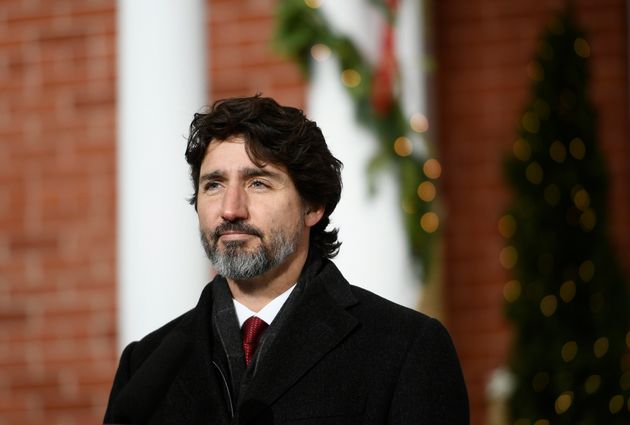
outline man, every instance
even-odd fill
[[[336,230],[327,230],[329,218],[341,196],[340,162],[331,155],[319,128],[298,109],[280,106],[272,99],[257,96],[218,101],[207,113],[194,115],[186,153],[194,186],[192,202],[197,210],[203,246],[218,275],[205,287],[195,308],[124,349],[110,396],[104,423],[129,424],[446,424],[468,424],[467,394],[456,354],[448,334],[438,321],[350,285],[330,260],[340,250]]]

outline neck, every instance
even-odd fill
[[[308,253],[308,245],[306,249],[299,249],[286,259],[284,263],[270,270],[263,274],[247,280],[239,280],[227,279],[229,287],[234,298],[242,304],[254,312],[258,312],[271,301],[294,285],[297,281],[305,264]]]

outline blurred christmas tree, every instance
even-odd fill
[[[506,311],[515,331],[509,366],[515,378],[515,387],[509,405],[513,423],[519,425],[595,425],[630,424],[630,339],[628,287],[622,276],[608,237],[606,221],[607,183],[605,163],[596,143],[595,113],[588,99],[588,78],[587,59],[590,55],[590,47],[568,12],[554,19],[548,27],[530,71],[533,82],[533,98],[522,117],[518,138],[506,163],[507,177],[513,189],[514,197],[510,211],[500,221],[499,228],[509,242],[501,255],[502,264],[511,270],[514,279],[505,285]]]

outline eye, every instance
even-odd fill
[[[213,191],[219,188],[220,187],[220,183],[216,181],[208,181],[204,184],[203,189],[205,191]]]
[[[269,188],[269,185],[265,182],[263,180],[255,179],[257,180],[253,180],[250,184],[251,187],[255,189],[264,189]]]

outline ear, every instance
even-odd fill
[[[304,221],[306,226],[310,228],[316,225],[322,218],[324,214],[325,209],[323,205],[319,206],[313,206],[307,205],[305,211]]]

